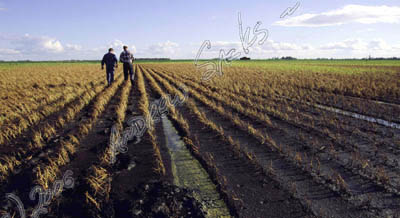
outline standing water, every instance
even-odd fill
[[[208,217],[230,217],[229,211],[225,203],[221,198],[219,193],[218,193],[215,185],[210,179],[208,174],[198,161],[194,158],[186,147],[184,143],[169,119],[165,116],[162,116],[162,123],[167,144],[171,158],[171,166],[174,179],[174,184],[181,187],[190,189],[195,191],[195,197],[202,202],[204,202]]]
[[[332,107],[318,104],[314,104],[309,102],[301,102],[297,100],[294,100],[290,98],[283,96],[278,96],[276,97],[280,97],[290,101],[296,102],[303,103],[307,105],[312,106],[329,111],[339,114],[347,116],[351,116],[351,117],[370,122],[379,124],[384,126],[393,128],[400,129],[400,124],[373,117],[360,114],[353,112],[347,111]],[[384,104],[391,105],[393,104],[378,101],[374,101],[380,104]]]

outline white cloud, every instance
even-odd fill
[[[107,52],[110,47],[113,47],[117,56],[122,50],[123,45],[128,45],[129,50],[135,54],[137,49],[135,45],[130,45],[117,39],[114,40],[109,43],[105,43],[101,46],[92,48],[83,46],[78,44],[67,43],[63,43],[58,39],[46,36],[33,36],[28,34],[17,36],[19,35],[0,34],[0,60],[67,60],[71,59],[92,60],[100,59]],[[168,50],[169,47],[175,48],[176,43],[167,42],[165,43],[160,43]],[[148,57],[152,57],[151,53],[146,56]]]
[[[375,23],[400,23],[400,7],[394,6],[388,6],[384,5],[380,6],[347,5],[342,8],[317,14],[305,14],[289,18],[275,22],[274,25],[287,26],[295,26],[312,27],[329,26],[340,25],[350,23],[372,24]]]
[[[396,49],[396,47],[392,46],[391,46],[382,39],[376,39],[371,41],[370,41],[368,45],[368,48],[374,50],[385,50]]]
[[[399,56],[400,49],[400,45],[393,45],[393,46],[382,39],[373,39],[369,40],[357,39],[348,39],[340,41],[313,45],[303,43],[285,42],[276,41],[272,40],[268,40],[262,45],[255,44],[248,49],[250,50],[248,54],[244,53],[240,42],[233,42],[225,41],[211,42],[211,49],[204,48],[204,49],[200,56],[200,59],[208,59],[218,58],[220,49],[224,49],[227,52],[234,47],[237,52],[241,52],[240,56],[249,56],[253,58],[266,58],[287,56],[291,56],[299,58],[320,58],[324,57],[343,58],[361,58],[366,57],[370,54],[376,57],[388,57]],[[198,50],[192,50],[191,54],[194,58],[197,54]],[[197,49],[201,47],[198,44]]]
[[[330,43],[327,44],[319,47],[320,49],[325,50],[358,50],[362,51],[369,50],[383,50],[385,51],[397,49],[397,47],[395,46],[390,46],[387,42],[382,39],[374,39],[368,42],[364,40],[360,39],[348,39],[343,41]]]
[[[113,48],[117,54],[123,50],[123,46],[128,46],[128,50],[132,52],[132,53],[136,53],[136,46],[134,45],[129,46],[127,43],[124,43],[120,40],[116,39],[110,43],[106,46],[102,46],[97,48],[90,49],[91,51],[98,52],[107,52],[109,48]]]
[[[75,44],[62,44],[61,41],[55,38],[46,36],[33,36],[29,34],[20,35],[0,34],[0,46],[3,46],[0,50],[0,55],[1,59],[12,60],[30,59],[31,60],[43,60],[68,59],[66,58],[79,59],[74,57],[78,52],[82,50],[82,46]]]
[[[77,51],[81,51],[82,50],[82,46],[81,45],[73,44],[66,44],[65,47],[67,50]]]
[[[64,51],[64,49],[60,41],[53,39],[44,39],[41,44],[45,50],[52,52],[60,52]]]
[[[149,46],[145,49],[144,48],[144,52],[138,53],[140,54],[149,57],[170,57],[176,55],[179,49],[179,44],[174,42],[168,41],[166,41],[166,42],[154,44]]]
[[[373,28],[367,28],[365,29],[361,29],[356,31],[355,33],[359,34],[363,34],[367,33],[374,32],[377,30]]]
[[[25,36],[15,38],[10,40],[12,44],[16,45],[15,46],[15,49],[21,52],[22,53],[44,53],[42,52],[51,53],[59,53],[64,51],[64,48],[60,41],[54,38],[52,38],[45,36],[32,36],[28,34],[23,35]]]
[[[214,42],[211,42],[211,45],[212,47],[225,48],[240,47],[241,46],[241,42],[237,42],[225,41],[218,41]]]
[[[210,21],[216,21],[217,20],[217,16],[214,15],[208,18]]]
[[[398,45],[394,45],[393,48],[396,49],[400,50],[400,44],[396,44]]]
[[[149,57],[158,58],[162,57],[177,58],[195,58],[199,49],[202,44],[185,44],[181,45],[175,42],[167,41],[137,48],[136,46],[117,39],[103,44],[98,47],[92,48],[70,43],[63,43],[57,39],[45,36],[32,36],[28,34],[21,36],[17,36],[0,34],[0,60],[67,60],[71,59],[92,60],[98,60],[106,53],[110,47],[114,47],[117,57],[122,50],[122,45],[128,45],[130,51],[134,53],[134,56],[140,58]],[[205,48],[199,58],[218,58],[221,49],[224,49],[226,53],[232,49],[236,49],[236,52],[241,52],[240,56],[249,56],[252,58],[265,58],[287,56],[292,56],[300,58],[315,58],[319,57],[350,58],[368,57],[369,54],[375,57],[388,57],[399,56],[400,52],[400,44],[395,42],[387,42],[383,39],[362,39],[357,38],[319,44],[312,44],[293,42],[276,41],[269,39],[265,41],[262,45],[256,43],[251,47],[249,54],[244,54],[241,41],[211,41],[211,49]]]
[[[232,54],[232,55],[236,54],[240,52],[240,57],[245,56],[249,56],[259,58],[264,58],[273,57],[278,55],[287,53],[291,53],[291,55],[301,53],[309,53],[314,47],[310,45],[306,44],[300,44],[285,42],[278,42],[273,40],[267,39],[261,46],[257,43],[253,44],[249,49],[249,53],[247,55],[243,50],[242,45],[240,41],[235,42],[229,41],[221,41],[211,42],[211,48],[204,47],[204,48],[200,55],[200,59],[214,58],[218,58],[220,54],[220,50],[223,49],[227,53],[232,49],[237,49]],[[192,50],[191,55],[196,56],[199,50]],[[197,45],[197,49],[199,49],[201,45]]]
[[[116,49],[122,49],[122,48],[125,44],[120,40],[117,39],[115,40],[111,43],[108,45],[108,47]]]
[[[137,50],[135,45],[131,45],[130,47],[130,51],[133,53],[136,53]],[[128,49],[129,49],[129,48],[128,47]]]
[[[126,45],[128,46],[128,50],[133,53],[134,56],[143,58],[144,57],[171,57],[177,54],[180,47],[177,43],[169,41],[158,43],[142,48],[138,49],[135,45],[129,44],[117,39],[115,40],[105,46],[101,46],[96,48],[91,48],[87,49],[87,52],[90,57],[95,57],[95,55],[100,56],[107,52],[109,48],[114,48],[116,54],[119,55],[120,52],[122,52],[123,46]]]
[[[219,55],[219,51],[222,49],[224,49],[226,53],[227,52],[232,49],[236,49],[236,51],[242,50],[241,49],[241,44],[240,42],[224,41],[216,41],[214,42],[210,41],[210,45],[211,45],[210,49],[209,49],[206,47],[205,46],[202,53],[210,53]],[[200,48],[200,46],[202,45],[198,45],[199,50]]]
[[[251,51],[257,51],[259,51],[258,52],[267,50],[272,51],[296,50],[307,50],[311,48],[311,46],[309,45],[298,45],[293,43],[281,42],[277,42],[273,40],[267,39],[262,45],[256,44],[255,44],[249,48],[251,53]],[[219,41],[215,42],[211,42],[211,47],[210,49],[204,48],[203,52],[208,52],[206,51],[215,52],[221,50],[219,49],[223,49],[227,52],[231,49],[236,49],[236,51],[242,51],[242,46],[241,42],[240,42]]]
[[[13,55],[20,54],[20,52],[14,49],[4,48],[0,48],[0,55]]]
[[[349,39],[339,42],[335,42],[329,43],[325,45],[320,46],[320,49],[325,50],[336,50],[340,49],[355,50],[364,50],[368,48],[368,44],[362,40],[360,39]]]
[[[4,11],[8,9],[0,7],[0,11]]]
[[[267,40],[264,44],[264,45],[258,47],[262,47],[263,49],[279,51],[280,50],[293,50],[308,49],[308,46],[306,45],[297,45],[293,43],[281,42],[276,42],[273,40]]]

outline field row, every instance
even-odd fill
[[[158,200],[139,197],[138,192],[144,185],[158,180],[176,184],[183,188],[197,188],[196,195],[208,217],[383,217],[399,215],[400,196],[399,159],[400,130],[337,113],[314,106],[318,104],[344,109],[363,107],[361,103],[356,101],[351,105],[352,99],[367,99],[373,109],[369,113],[357,112],[373,116],[385,111],[387,115],[379,117],[394,121],[389,112],[397,113],[399,103],[393,100],[389,90],[385,95],[384,104],[379,103],[370,90],[360,95],[356,93],[336,93],[329,89],[310,88],[311,84],[318,85],[323,80],[338,75],[322,75],[315,83],[301,77],[302,85],[295,85],[290,81],[280,82],[285,76],[266,82],[265,72],[254,72],[242,67],[232,67],[223,75],[234,74],[237,80],[225,76],[216,78],[209,82],[200,81],[194,68],[184,64],[144,64],[135,66],[136,78],[132,85],[119,74],[113,86],[105,87],[99,76],[94,76],[91,84],[82,87],[69,99],[54,97],[55,106],[47,102],[37,105],[37,112],[47,109],[28,124],[4,127],[0,157],[0,192],[4,194],[12,192],[20,196],[28,215],[32,213],[37,205],[29,199],[29,192],[36,184],[48,191],[65,172],[72,171],[75,186],[50,200],[45,206],[48,210],[46,217],[136,217],[140,215],[155,216],[194,208],[179,209],[175,201],[164,201],[164,206],[150,205]],[[110,144],[110,136],[114,128],[121,134],[130,127],[130,119],[134,116],[145,117],[149,123],[139,140],[138,135],[129,139],[125,151],[116,151]],[[175,157],[171,146],[174,140],[183,142],[183,149],[190,151],[184,156],[178,156],[198,163],[206,175],[203,181],[190,180],[193,166],[181,164],[183,160]],[[155,120],[149,119],[160,113],[151,109],[155,101],[168,95],[184,99],[185,91],[189,94],[180,106],[168,104],[166,117]],[[2,215],[7,212],[13,216],[18,214],[18,208],[1,198]],[[179,137],[168,135],[176,130]],[[171,211],[154,209],[168,207]],[[28,116],[21,111],[21,117]]]

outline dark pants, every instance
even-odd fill
[[[133,70],[133,65],[130,63],[125,63],[123,64],[124,78],[126,80],[128,80],[128,73],[130,77],[130,79],[132,83],[132,85],[134,80],[135,74]]]
[[[106,68],[107,81],[109,86],[111,85],[114,80],[114,68]]]

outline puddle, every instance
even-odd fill
[[[129,163],[127,170],[128,168],[128,172],[129,171],[135,167],[136,167],[136,165],[135,161],[131,161],[130,165]]]
[[[385,120],[364,115],[352,112],[346,111],[339,109],[321,105],[316,104],[318,105],[314,105],[315,107],[330,111],[340,114],[363,120],[379,124],[384,126],[393,128],[400,129],[400,124],[395,123],[391,122]]]
[[[307,102],[302,102],[295,100],[289,98],[284,96],[278,96],[287,100],[295,102],[303,103],[307,105],[312,106],[329,111],[343,115],[348,116],[362,120],[379,124],[384,126],[393,128],[400,129],[400,124],[399,124],[385,120],[364,115],[339,109],[332,107],[322,105],[318,104],[314,104]],[[383,104],[387,104],[389,103],[380,102]]]
[[[163,130],[166,137],[167,146],[171,157],[171,166],[174,179],[174,184],[178,186],[191,189],[196,191],[195,197],[205,204],[206,210],[207,208],[208,217],[230,217],[229,211],[224,201],[220,197],[215,185],[208,176],[208,174],[197,160],[192,156],[174,127],[171,122],[167,117],[163,116],[162,119]]]

